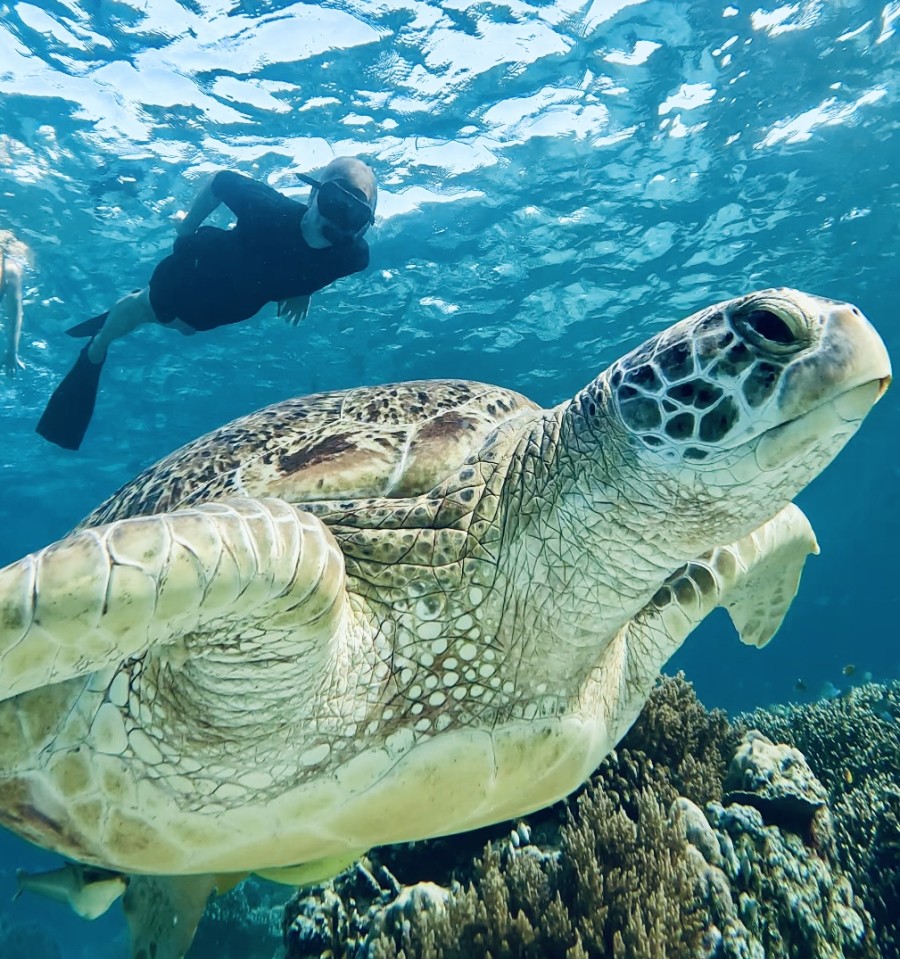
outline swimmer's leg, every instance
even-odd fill
[[[19,264],[7,260],[5,264],[0,295],[8,289],[10,294],[9,298],[7,324],[7,341],[6,348],[3,358],[3,366],[6,373],[13,374],[26,367],[19,356],[19,348],[23,322],[22,287],[22,274]]]
[[[101,365],[106,357],[107,349],[112,342],[128,334],[141,325],[159,321],[150,303],[149,288],[145,288],[122,297],[110,310],[102,326],[87,347],[87,354],[91,362]]]
[[[147,322],[156,322],[156,316],[150,304],[148,288],[128,295],[119,300],[109,312],[100,329],[82,350],[75,364],[53,393],[36,428],[38,433],[49,441],[66,449],[77,450],[80,446],[93,415],[101,372],[109,344]]]

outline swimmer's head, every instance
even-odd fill
[[[374,220],[374,213],[377,202],[377,186],[373,170],[362,161],[353,157],[338,157],[331,161],[323,170],[317,179],[301,174],[300,179],[314,187],[310,200],[310,209],[317,214],[318,223],[310,225],[310,232],[319,232],[329,244],[345,243],[363,235]],[[318,231],[311,229],[317,224]]]
[[[319,177],[321,183],[332,181],[359,194],[374,215],[377,202],[377,185],[374,172],[369,165],[355,157],[337,157],[328,164],[322,171]]]

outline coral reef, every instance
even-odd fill
[[[790,744],[802,752],[827,789],[834,825],[837,858],[873,918],[883,956],[900,956],[900,682],[887,685],[870,684],[850,689],[846,694],[822,702],[757,710],[739,717],[740,724],[757,728],[769,738]]]
[[[817,763],[806,763],[798,744],[780,745],[748,729],[756,714],[731,727],[723,713],[705,711],[681,677],[661,681],[634,727],[577,796],[515,824],[408,847],[380,849],[330,883],[297,894],[285,911],[284,930],[288,958],[329,955],[337,959],[453,959],[474,956],[577,959],[876,959],[880,954],[870,914],[854,891],[855,874],[835,856],[836,839],[846,827],[834,826],[828,804],[834,795],[816,778]],[[898,819],[880,818],[879,830],[897,829]],[[763,730],[774,739],[785,740],[784,734]]]
[[[724,803],[749,805],[761,811],[765,822],[802,835],[809,841],[822,845],[831,832],[831,818],[827,808],[828,793],[817,779],[800,751],[784,744],[774,744],[756,729],[751,729],[744,737],[733,757],[724,783]]]

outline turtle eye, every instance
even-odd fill
[[[733,317],[735,328],[752,344],[765,351],[778,354],[790,353],[801,349],[804,344],[803,329],[795,317],[788,313],[762,308],[736,313]]]

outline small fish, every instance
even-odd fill
[[[110,907],[125,891],[127,880],[123,875],[98,868],[70,863],[60,869],[38,873],[30,873],[18,869],[16,875],[17,885],[15,899],[24,891],[32,892],[50,899],[68,904],[76,913],[87,919],[95,919],[106,912]]]
[[[819,691],[817,698],[821,701],[836,699],[842,696],[842,691],[835,686],[831,682],[826,681]]]
[[[883,696],[880,700],[872,704],[871,709],[875,716],[884,722],[892,725],[896,723],[897,719],[894,714],[894,705],[888,696]]]
[[[808,689],[808,685],[802,678],[798,678],[794,683],[794,687],[795,691],[802,692],[806,692]]]
[[[847,677],[853,676],[856,672],[857,668],[854,664],[846,664],[842,669],[842,674]]]

